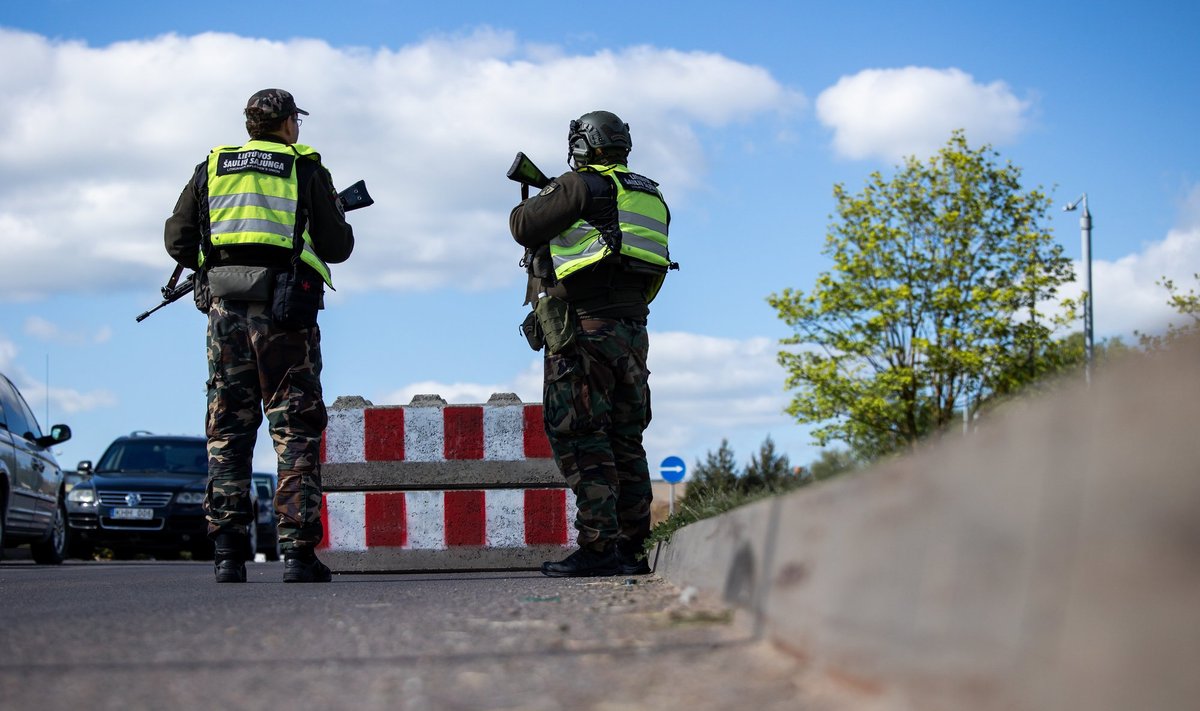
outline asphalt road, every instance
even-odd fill
[[[754,638],[749,619],[655,577],[551,580],[533,572],[337,575],[331,584],[283,585],[281,563],[250,563],[247,585],[216,585],[210,563],[73,561],[60,566],[37,566],[25,560],[0,561],[0,709],[57,709],[515,709],[833,709],[836,700],[807,685],[802,665]]]

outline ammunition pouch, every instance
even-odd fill
[[[575,341],[574,315],[568,302],[553,296],[544,296],[537,301],[533,312],[542,331],[547,349],[550,354],[558,354],[571,348]]]
[[[291,270],[276,273],[274,279],[274,289],[271,301],[271,314],[274,324],[288,330],[299,330],[316,327],[318,312],[323,304],[324,283],[320,276],[310,269],[294,265]]]
[[[202,313],[207,314],[211,308],[212,300],[212,295],[205,270],[199,270],[193,274],[193,292],[194,303],[197,309]]]
[[[537,351],[541,350],[545,341],[543,332],[535,311],[531,311],[519,326],[520,331],[524,336],[532,350]]]
[[[253,301],[267,301],[271,299],[273,283],[273,270],[268,267],[232,265],[214,267],[207,270],[207,280],[211,296],[223,299]]]

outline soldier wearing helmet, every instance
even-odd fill
[[[531,270],[526,298],[542,321],[562,325],[546,329],[544,365],[544,423],[556,462],[577,499],[578,550],[564,560],[543,563],[543,574],[559,577],[650,573],[641,550],[650,530],[651,485],[642,436],[652,417],[647,365],[649,305],[658,293],[668,269],[674,267],[666,247],[670,213],[655,181],[627,169],[632,142],[628,125],[610,111],[592,111],[570,122],[568,134],[568,171],[512,210],[509,227],[515,240],[529,251]]]

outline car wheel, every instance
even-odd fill
[[[66,515],[63,507],[60,503],[56,509],[49,538],[31,545],[32,557],[36,563],[54,565],[61,564],[67,555],[67,546]]]
[[[84,539],[82,534],[71,528],[69,522],[65,529],[65,537],[67,557],[84,560],[94,560],[95,548],[93,544]]]

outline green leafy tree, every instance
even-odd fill
[[[697,462],[692,476],[688,481],[686,491],[680,503],[685,504],[698,502],[716,493],[733,491],[737,488],[738,476],[738,468],[734,454],[728,443],[727,439],[723,439],[717,452],[707,451],[704,463]]]
[[[825,449],[820,452],[818,459],[809,464],[806,477],[817,482],[857,468],[858,463],[852,453],[843,449]]]
[[[1165,277],[1156,283],[1166,289],[1169,297],[1167,303],[1178,313],[1191,319],[1183,325],[1169,324],[1167,332],[1162,335],[1153,335],[1137,332],[1141,346],[1150,351],[1160,350],[1169,346],[1177,339],[1196,333],[1200,333],[1200,297],[1193,288],[1184,293],[1173,282]],[[1200,285],[1200,272],[1193,276]]]
[[[1052,376],[1075,376],[1082,379],[1086,361],[1084,333],[1078,331],[1058,339],[1047,342],[1039,347],[1034,357],[1040,379],[1035,382],[1025,382],[1021,388],[1011,387],[1016,383],[1023,383],[1019,372],[1016,377],[1001,380],[1010,386],[994,390],[980,401],[971,405],[972,415],[978,411],[991,409],[1021,393],[1026,393],[1053,382]],[[1095,342],[1093,352],[1093,367],[1102,369],[1108,362],[1121,357],[1132,350],[1119,336]],[[1025,369],[1024,364],[1016,364],[1018,368]],[[954,418],[962,418],[961,411]]]
[[[1046,369],[1051,372],[1064,373],[1081,372],[1086,360],[1084,333],[1074,332],[1065,337],[1048,343],[1042,353]],[[1131,351],[1130,347],[1118,336],[1095,342],[1093,350],[1094,365],[1100,366]]]
[[[792,478],[796,478],[791,469],[788,457],[776,451],[775,443],[771,437],[767,436],[760,448],[759,453],[751,455],[751,460],[738,484],[743,491],[749,492],[766,489],[766,490],[779,491],[786,489]]]
[[[998,154],[988,146],[973,150],[960,130],[925,164],[910,156],[890,179],[873,172],[861,193],[851,194],[840,184],[834,186],[837,216],[828,229],[824,251],[833,261],[832,269],[821,274],[810,292],[787,289],[767,299],[794,332],[780,343],[800,347],[779,353],[779,360],[788,372],[786,387],[797,390],[787,410],[800,422],[819,425],[812,431],[817,444],[844,441],[855,456],[868,461],[913,443],[952,420],[965,402],[977,403],[995,393],[1012,392],[1054,370],[1044,357],[1055,326],[1071,315],[1065,312],[1056,319],[1043,308],[1055,299],[1059,287],[1073,278],[1071,263],[1043,225],[1051,201],[1038,190],[1023,190],[1018,167],[997,164]]]

